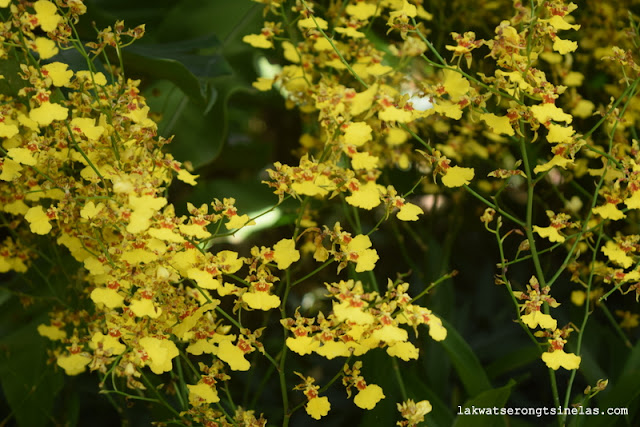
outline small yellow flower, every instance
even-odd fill
[[[473,168],[465,168],[457,166],[453,166],[446,169],[445,174],[442,178],[442,183],[446,186],[450,188],[458,187],[469,184],[473,178],[475,173]]]
[[[539,234],[542,238],[548,238],[552,242],[565,242],[565,237],[560,234],[557,228],[552,226],[544,227],[534,226],[533,231]]]
[[[349,259],[356,262],[355,272],[360,272],[373,270],[376,262],[379,258],[376,249],[369,249],[372,244],[368,236],[364,235],[358,235],[349,242],[346,249],[350,254]]]
[[[122,307],[124,299],[125,298],[116,291],[116,290],[108,288],[96,288],[91,292],[90,297],[95,304],[103,304],[107,307],[111,309],[115,308]]]
[[[53,226],[49,222],[49,218],[42,207],[43,206],[34,206],[27,211],[25,218],[29,223],[31,231],[36,234],[44,235],[50,232]]]
[[[599,206],[592,209],[592,212],[599,215],[605,219],[617,220],[626,218],[626,214],[617,208],[616,204],[612,203],[606,203],[605,205]]]
[[[298,336],[294,337],[288,337],[286,340],[286,344],[289,349],[300,355],[305,355],[310,354],[314,351],[316,351],[320,344],[319,342],[312,337],[306,336]]]
[[[105,130],[104,126],[96,126],[94,118],[74,118],[70,123],[71,128],[75,131],[85,135],[89,140],[98,140]]]
[[[446,70],[443,72],[444,76],[444,80],[443,85],[450,97],[453,102],[457,102],[466,94],[467,94],[470,88],[470,82],[458,72],[453,70]]]
[[[198,175],[194,175],[184,169],[182,169],[177,173],[177,178],[181,181],[190,185],[194,186],[197,184],[196,179],[200,176]]]
[[[62,17],[57,14],[57,8],[55,4],[50,1],[44,0],[39,0],[34,3],[34,8],[36,12],[36,16],[41,27],[43,31],[48,32],[54,31],[57,27],[58,23],[62,22]]]
[[[376,168],[379,162],[379,158],[370,154],[366,152],[358,152],[353,155],[351,160],[353,169],[359,169],[372,170]]]
[[[371,181],[363,185],[356,186],[351,195],[347,196],[345,199],[350,205],[364,209],[370,210],[381,204],[380,192],[376,183]]]
[[[63,63],[57,62],[53,62],[42,67],[43,74],[46,74],[51,79],[54,86],[60,87],[64,87],[69,86],[71,79],[73,76],[73,71],[68,69],[68,65]]]
[[[41,59],[45,60],[57,55],[59,51],[57,47],[55,42],[47,38],[43,37],[37,37],[35,40],[36,51],[39,55]]]
[[[147,316],[153,319],[158,318],[162,312],[162,308],[155,305],[152,300],[144,298],[142,299],[136,299],[132,300],[129,306],[130,310],[138,317],[142,317]]]
[[[286,269],[293,263],[300,259],[300,253],[295,247],[295,243],[293,239],[281,239],[273,248],[273,258],[276,263],[278,268],[282,270]]]
[[[66,332],[58,327],[42,324],[37,327],[38,333],[42,336],[46,337],[53,341],[60,340],[66,338]]]
[[[229,230],[238,229],[247,226],[254,225],[256,221],[250,221],[248,214],[240,215],[234,215],[224,224],[228,231]]]
[[[573,304],[579,307],[583,305],[586,299],[586,292],[585,292],[581,290],[575,290],[571,292],[571,294],[570,299]]]
[[[79,374],[85,371],[86,367],[89,363],[92,358],[83,354],[73,354],[66,356],[58,356],[57,361],[57,365],[64,369],[66,374],[70,376],[74,376]]]
[[[370,410],[374,408],[379,401],[385,398],[385,396],[381,387],[375,384],[370,384],[372,385],[368,385],[357,394],[354,399],[354,403],[360,408]]]
[[[633,259],[617,244],[613,241],[609,240],[601,250],[612,262],[625,268],[629,268],[633,263]]]
[[[386,351],[390,356],[399,358],[405,361],[409,361],[411,359],[418,359],[419,354],[419,350],[412,343],[408,342],[396,342],[396,343],[388,347]]]
[[[557,37],[553,44],[553,49],[562,55],[575,51],[578,47],[577,42],[568,40],[564,40]]]
[[[397,214],[397,218],[403,221],[416,221],[420,218],[417,216],[424,213],[422,209],[418,206],[414,204],[410,203],[404,203]]]
[[[96,332],[92,337],[91,341],[89,345],[93,349],[100,347],[105,351],[110,353],[113,355],[117,355],[121,354],[125,351],[127,347],[121,343],[119,338],[114,337],[109,334],[105,335],[100,332]]]
[[[542,359],[548,367],[554,370],[558,370],[561,366],[562,367],[567,370],[571,370],[578,369],[580,365],[581,361],[581,357],[576,355],[572,353],[565,353],[564,350],[556,350],[552,352],[546,352],[542,354]]]
[[[252,86],[260,91],[267,91],[271,89],[275,80],[271,78],[259,77],[258,77],[257,81],[252,83]]]
[[[331,407],[330,403],[327,397],[323,396],[324,397],[317,397],[310,399],[305,407],[306,412],[313,418],[317,420],[326,415],[327,415]]]
[[[245,357],[245,352],[236,345],[227,340],[219,343],[219,347],[216,354],[218,358],[227,363],[232,370],[239,371],[245,371],[249,370],[251,366],[249,361]]]
[[[37,161],[32,152],[28,148],[18,147],[8,149],[7,153],[12,159],[19,163],[24,165],[33,166],[37,164]]]
[[[511,136],[515,134],[513,127],[511,126],[509,118],[505,116],[497,116],[491,113],[485,113],[480,115],[480,119],[486,123],[491,129],[493,133],[500,134],[505,134]]]
[[[217,391],[214,387],[204,383],[200,382],[199,384],[193,385],[188,384],[187,387],[189,391],[189,403],[194,406],[196,406],[201,402],[208,403],[216,403],[220,401]]]
[[[63,120],[67,119],[68,113],[68,109],[58,104],[47,101],[42,103],[40,107],[35,108],[31,110],[29,114],[29,118],[35,121],[41,126],[47,126],[55,120]]]
[[[144,337],[139,340],[140,347],[142,347],[148,356],[147,363],[153,372],[158,375],[172,370],[172,359],[179,355],[178,347],[169,339],[162,339],[151,337]]]
[[[247,35],[243,37],[242,41],[256,48],[266,49],[273,48],[273,42],[267,38],[267,36],[263,34],[250,34],[252,35]]]
[[[319,28],[323,30],[328,29],[328,25],[327,21],[319,17],[315,16],[313,17],[309,17],[305,19],[298,20],[298,27],[301,29],[309,29],[314,28],[312,29]]]
[[[568,123],[572,123],[572,116],[566,113],[560,108],[550,103],[542,103],[544,104],[536,105],[530,107],[531,112],[536,119],[541,123],[545,123],[550,120],[561,121]]]
[[[542,328],[547,329],[556,329],[557,325],[557,321],[547,314],[542,313],[539,311],[532,311],[531,313],[527,314],[521,316],[521,320],[531,329],[535,329],[538,325]]]
[[[267,311],[276,308],[280,306],[281,302],[280,298],[276,295],[271,294],[267,292],[259,291],[252,292],[247,292],[242,295],[242,300],[247,303],[250,308],[254,309]]]
[[[367,124],[363,122],[356,122],[343,127],[344,131],[344,139],[345,143],[350,144],[357,146],[360,146],[372,139],[372,128]]]
[[[356,4],[351,4],[346,7],[346,13],[359,20],[363,21],[367,20],[376,13],[377,7],[376,3],[357,2]]]

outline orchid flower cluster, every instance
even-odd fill
[[[165,150],[171,139],[161,138],[139,82],[125,76],[122,65],[108,60],[144,35],[144,26],[127,29],[122,21],[98,32],[96,42],[83,43],[74,28],[87,9],[81,0],[2,1],[1,60],[19,60],[19,78],[4,76],[13,92],[0,94],[0,216],[3,232],[0,244],[0,273],[24,273],[49,256],[41,248],[44,240],[75,258],[78,273],[68,277],[69,295],[61,296],[38,332],[51,341],[51,361],[69,377],[91,371],[101,377],[105,392],[158,394],[157,379],[180,373],[162,392],[179,398],[180,406],[161,400],[181,425],[267,425],[263,409],[235,406],[228,386],[263,360],[277,374],[281,390],[283,426],[301,407],[314,420],[330,415],[332,404],[326,391],[339,385],[356,407],[370,411],[389,394],[367,377],[366,353],[383,351],[396,366],[423,357],[416,340],[425,333],[436,343],[448,338],[446,323],[419,301],[431,288],[412,296],[408,279],[387,279],[386,290],[379,287],[375,270],[384,260],[375,248],[375,234],[385,223],[418,223],[427,209],[419,195],[437,195],[455,203],[466,193],[476,200],[484,227],[495,236],[501,258],[496,283],[504,286],[514,305],[514,318],[535,344],[555,386],[555,370],[571,371],[571,383],[581,365],[580,338],[592,311],[614,293],[640,295],[638,210],[640,206],[640,151],[636,128],[640,119],[640,69],[628,38],[605,50],[598,35],[580,37],[577,5],[562,0],[498,2],[513,14],[500,19],[491,38],[481,39],[472,31],[451,34],[451,43],[439,52],[429,35],[434,17],[422,0],[292,1],[263,0],[265,21],[261,32],[243,37],[245,42],[282,63],[277,74],[260,76],[253,84],[257,91],[279,91],[288,109],[296,109],[305,123],[296,164],[273,163],[264,180],[280,203],[297,202],[295,225],[285,235],[243,252],[219,247],[217,238],[255,224],[255,217],[239,211],[232,196],[198,206],[187,203],[187,215],[178,215],[167,193],[174,179],[195,187],[200,176]],[[292,289],[308,283],[332,265],[337,271],[323,286],[327,310],[310,313],[292,303]],[[619,81],[607,87],[607,99],[587,100],[581,92],[585,75],[573,69],[593,58]],[[287,371],[286,357],[318,357],[343,361],[334,378],[328,382],[308,372]],[[397,404],[401,426],[418,425],[433,408],[427,397],[403,398]],[[551,313],[571,304],[585,306],[583,324],[557,324],[562,317]],[[58,53],[74,48],[86,62],[84,69],[71,68]],[[530,265],[528,285],[510,276],[509,266]],[[391,178],[399,172],[415,178],[413,188],[399,188]],[[572,289],[571,301],[558,302],[554,296],[559,286]],[[256,325],[249,318],[257,312],[280,320]],[[545,266],[552,252],[564,261],[551,271]],[[617,22],[616,11],[604,6],[600,15]],[[515,254],[506,253],[516,235],[523,237]],[[375,218],[370,229],[363,228],[360,216]],[[326,211],[346,211],[343,223]],[[269,344],[274,336],[281,339],[279,349]]]

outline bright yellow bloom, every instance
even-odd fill
[[[449,95],[452,101],[455,102],[459,101],[465,94],[467,94],[470,88],[470,82],[458,72],[451,70],[443,70],[444,78],[443,86]]]
[[[66,338],[66,332],[58,327],[42,324],[37,327],[38,333],[42,336],[46,337],[53,341],[60,340]]]
[[[535,105],[530,107],[531,112],[536,119],[541,123],[545,123],[550,120],[561,121],[568,123],[572,123],[572,116],[566,113],[560,108],[550,103],[543,103],[545,104]]]
[[[243,37],[242,41],[256,48],[266,49],[273,48],[273,42],[267,38],[267,36],[263,34],[251,34]]]
[[[54,31],[57,27],[58,23],[62,22],[62,17],[57,14],[57,8],[55,4],[50,1],[44,0],[39,0],[34,3],[34,8],[36,12],[36,16],[41,27],[43,31],[48,32]]]
[[[453,166],[446,169],[445,174],[442,178],[442,183],[446,186],[450,188],[458,187],[469,184],[473,178],[475,173],[473,168],[465,168],[457,166]]]
[[[172,359],[179,355],[178,347],[169,339],[161,339],[147,336],[140,339],[139,344],[149,357],[147,363],[152,371],[153,372],[158,375],[172,370]]]
[[[349,242],[347,246],[347,251],[350,252],[350,261],[355,258],[356,266],[355,271],[360,272],[373,270],[376,262],[379,258],[376,249],[369,249],[372,245],[368,236],[364,235],[358,235]]]
[[[37,37],[35,40],[36,51],[39,55],[41,59],[45,60],[50,58],[56,55],[59,51],[57,47],[55,42],[47,38],[43,37]]]
[[[92,358],[81,353],[79,354],[74,354],[66,356],[58,356],[57,361],[57,365],[64,369],[66,375],[73,376],[77,375],[85,371],[86,366],[88,365]]]
[[[107,307],[111,309],[120,307],[123,305],[124,297],[117,292],[116,290],[108,288],[95,288],[91,293],[90,297],[95,304],[103,304]]]
[[[201,402],[208,403],[216,403],[220,401],[217,391],[214,387],[204,383],[200,382],[199,384],[193,385],[188,384],[187,387],[189,391],[189,403],[194,406],[196,406]]]
[[[557,52],[563,55],[568,53],[573,52],[578,48],[577,42],[568,40],[564,40],[557,37],[553,44],[553,49]]]
[[[288,337],[286,340],[286,344],[289,349],[294,352],[300,355],[306,355],[311,353],[317,350],[320,345],[320,343],[312,337],[306,336],[298,336],[294,337]]]
[[[374,3],[359,2],[355,4],[351,4],[346,7],[346,13],[359,20],[363,21],[367,20],[374,15],[377,9],[377,5]]]
[[[592,212],[599,215],[605,219],[617,220],[626,218],[626,214],[619,210],[615,204],[611,203],[606,203],[605,205],[596,207],[592,209]]]
[[[353,169],[358,169],[373,170],[378,166],[379,158],[370,154],[366,152],[358,152],[353,155],[351,160]]]
[[[42,103],[40,107],[35,108],[31,110],[29,114],[29,118],[35,121],[41,126],[47,126],[55,120],[65,120],[68,115],[68,109],[58,104],[47,101]]]
[[[280,298],[276,295],[271,294],[267,292],[261,291],[257,291],[253,292],[247,292],[242,295],[242,300],[247,303],[250,308],[255,309],[267,311],[276,308],[280,306],[281,302]]]
[[[511,126],[509,118],[506,116],[497,116],[492,113],[484,113],[480,115],[480,119],[486,123],[491,129],[493,133],[500,134],[505,134],[511,136],[515,134],[513,127]]]
[[[381,203],[380,196],[380,192],[376,183],[371,181],[370,181],[354,190],[351,195],[346,197],[345,199],[350,205],[364,209],[370,210],[377,206]]]
[[[60,87],[64,87],[69,86],[71,79],[73,76],[73,71],[68,69],[68,65],[63,63],[58,62],[55,62],[42,66],[43,73],[45,73],[51,79],[54,86]]]
[[[372,128],[367,124],[363,122],[356,122],[352,123],[345,127],[343,127],[344,131],[344,139],[345,143],[350,144],[357,146],[360,146],[372,139]]]
[[[565,237],[560,234],[557,228],[552,226],[544,227],[534,226],[533,231],[539,234],[542,238],[548,238],[552,242],[565,242]]]
[[[249,370],[251,366],[249,361],[245,357],[245,353],[236,345],[227,340],[220,343],[216,354],[219,359],[227,363],[232,370],[237,371],[245,371]]]
[[[153,319],[158,318],[162,313],[162,308],[155,305],[152,300],[144,298],[142,299],[135,299],[131,301],[129,307],[134,314],[138,317],[142,317],[147,316]]]
[[[556,350],[552,352],[546,352],[542,354],[542,359],[548,367],[554,370],[558,370],[561,366],[562,367],[567,370],[571,370],[578,369],[580,365],[581,361],[581,357],[576,355],[572,353],[565,353],[564,350]]]
[[[24,165],[33,166],[37,164],[37,161],[32,152],[28,148],[18,147],[8,149],[7,153],[12,159],[19,163]]]
[[[634,261],[618,244],[611,240],[606,243],[604,247],[601,247],[601,251],[608,257],[610,261],[625,268],[630,268]]]
[[[30,228],[33,233],[43,235],[49,233],[53,226],[49,223],[49,219],[42,206],[34,206],[28,210],[24,218],[29,222]]]
[[[278,268],[282,270],[286,269],[293,263],[300,259],[300,253],[295,247],[295,243],[293,239],[281,239],[273,248],[273,258],[276,263]]]
[[[522,315],[521,320],[531,329],[535,329],[538,325],[544,329],[556,329],[557,325],[557,321],[547,314],[542,313],[534,310],[528,314]]]
[[[306,412],[313,418],[317,420],[324,416],[328,414],[331,406],[329,401],[327,397],[323,396],[324,397],[317,397],[310,399],[305,407]]]
[[[96,332],[92,337],[91,341],[89,345],[93,349],[100,347],[105,351],[113,355],[117,355],[121,354],[125,351],[127,347],[121,343],[119,338],[114,337],[109,334],[105,335],[100,332]]]
[[[386,397],[385,396],[381,387],[372,383],[371,385],[368,385],[356,395],[354,399],[354,403],[360,408],[370,410],[374,408],[379,401]]]
[[[400,209],[397,214],[397,218],[403,221],[417,221],[420,215],[424,213],[422,209],[418,206],[414,204],[410,203],[405,203]]]
[[[418,359],[419,354],[419,350],[412,343],[408,342],[396,342],[396,343],[388,347],[386,351],[390,356],[399,358],[405,361],[409,361],[411,359]]]

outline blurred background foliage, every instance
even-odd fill
[[[146,24],[146,37],[123,52],[125,71],[130,78],[143,80],[141,87],[163,137],[175,136],[168,149],[179,161],[190,162],[200,179],[195,189],[176,181],[169,192],[178,213],[190,202],[197,206],[214,198],[235,197],[241,213],[254,213],[270,209],[278,200],[262,182],[273,161],[292,164],[301,131],[306,125],[295,110],[287,110],[278,91],[259,92],[250,85],[257,78],[258,58],[265,54],[242,42],[243,35],[260,32],[263,6],[247,0],[86,0],[88,11],[79,24],[80,37],[92,41],[98,29],[123,19],[128,27]],[[392,364],[382,352],[366,354],[363,374],[369,381],[380,385],[388,396],[372,411],[361,411],[344,399],[344,391],[338,384],[326,392],[334,406],[322,424],[336,426],[359,425],[394,426],[397,416],[395,404],[402,396],[393,370],[401,369],[409,399],[429,399],[435,409],[426,417],[428,426],[504,425],[517,426],[542,425],[537,417],[486,418],[455,416],[459,405],[552,407],[547,371],[536,349],[513,320],[516,314],[507,292],[494,284],[498,255],[494,237],[477,226],[483,208],[461,192],[454,198],[430,201],[435,208],[426,213],[417,225],[388,220],[372,239],[383,261],[375,271],[380,284],[404,272],[414,295],[444,274],[457,270],[459,275],[438,285],[425,304],[448,323],[449,337],[441,344],[420,335],[421,358],[416,362]],[[0,290],[0,376],[2,386],[0,426],[106,426],[123,425],[140,426],[169,417],[161,407],[145,402],[98,394],[98,377],[90,373],[68,378],[47,366],[46,340],[37,334],[36,326],[45,321],[48,308],[66,289],[65,277],[76,275],[73,259],[52,249],[51,258],[58,259],[60,271],[45,277],[36,267],[23,276],[2,276],[12,291]],[[640,372],[640,345],[631,348],[607,326],[609,321],[600,312],[587,330],[576,394],[608,373],[611,387],[596,398],[599,406],[628,406],[631,416],[607,419],[608,425],[634,425],[638,420]],[[491,37],[500,17],[482,1],[470,8],[467,1],[436,2],[424,6],[435,15],[430,33],[436,47],[443,51],[451,31],[476,30],[478,38]],[[248,407],[265,411],[271,425],[277,425],[280,412],[278,380],[266,363],[245,374],[234,373],[234,397]],[[327,382],[343,363],[312,356],[301,358],[289,355],[288,370],[312,374],[320,384]],[[332,267],[315,276],[311,284],[298,287],[290,300],[312,315],[323,307],[322,291],[314,298],[305,297],[325,281],[336,280]],[[297,202],[282,205],[273,227],[261,233],[261,238],[274,242],[279,235],[278,227],[292,223]],[[390,179],[401,192],[408,191],[418,179],[418,171],[391,174]],[[606,81],[606,75],[594,69],[587,74],[588,89],[596,93]],[[260,242],[247,235],[243,240],[216,242],[220,245],[233,245],[241,254]],[[523,288],[532,272],[524,266],[509,270],[513,283]],[[613,294],[608,305],[638,311],[631,298],[619,299]],[[516,188],[506,191],[515,212],[524,210]],[[602,425],[599,419],[575,416],[571,425]],[[362,229],[368,230],[378,221],[373,212],[362,214]],[[292,418],[291,425],[304,427],[311,420],[301,410]],[[555,298],[569,305],[570,286],[559,287]],[[559,323],[577,322],[582,313],[575,307]],[[565,384],[569,372],[561,370],[557,374],[559,384]],[[256,325],[279,321],[275,318],[255,318]],[[519,242],[511,238],[507,252],[514,253]],[[452,28],[452,21],[470,23],[467,28]],[[631,342],[638,342],[637,330],[626,337]],[[81,59],[68,56],[63,59],[72,65]],[[281,336],[273,336],[274,343],[281,342]]]

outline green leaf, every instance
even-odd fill
[[[447,330],[447,337],[441,343],[448,355],[468,395],[475,396],[486,390],[491,389],[491,384],[480,362],[473,351],[464,339],[458,333],[452,325],[443,319],[442,321],[444,326]]]
[[[161,113],[161,118],[158,124],[160,135],[166,137],[175,136],[174,140],[167,148],[178,161],[191,161],[194,167],[198,168],[213,161],[217,158],[226,142],[229,126],[229,103],[232,96],[239,91],[248,90],[247,85],[233,76],[217,78],[210,82],[211,93],[210,98],[210,105],[205,107],[195,102],[178,87],[167,80],[156,82],[145,90],[145,95],[152,112]],[[206,109],[210,110],[203,114]]]
[[[0,73],[4,78],[0,79],[0,93],[6,96],[18,97],[18,91],[27,85],[27,82],[20,78],[19,73],[21,73],[20,65],[20,61],[18,61],[10,55],[7,59],[0,60]]]
[[[502,387],[487,390],[466,401],[462,408],[462,412],[466,407],[473,411],[473,408],[480,410],[487,408],[503,408],[508,400],[511,393],[511,389],[517,383],[511,379],[508,384]],[[506,416],[494,415],[475,415],[458,415],[455,420],[452,426],[459,427],[474,427],[479,425],[488,427],[495,426],[506,426]]]
[[[523,367],[539,359],[540,355],[538,348],[531,345],[525,345],[525,346],[517,348],[507,353],[493,362],[486,368],[486,372],[489,378],[495,378],[499,376]]]
[[[62,374],[54,371],[51,366],[47,366],[47,340],[39,335],[36,329],[38,324],[46,322],[48,318],[44,316],[39,316],[0,340],[0,380],[4,395],[19,426],[38,426],[49,425],[53,417],[54,401],[63,384]],[[14,305],[21,308],[20,304],[14,301]]]
[[[126,71],[152,79],[170,81],[180,88],[190,99],[203,109],[202,115],[206,113],[211,109],[218,91],[212,89],[211,82],[213,78],[231,74],[232,69],[220,53],[215,53],[220,44],[218,39],[214,34],[197,39],[172,43],[154,44],[135,44],[122,50]],[[214,53],[204,55],[197,52],[203,49],[213,49]]]

